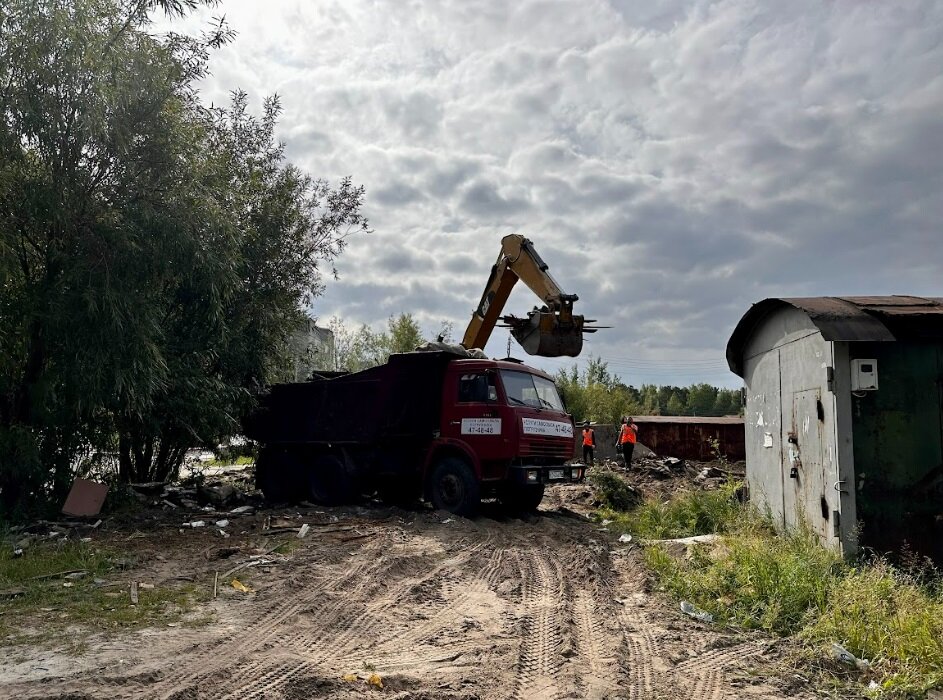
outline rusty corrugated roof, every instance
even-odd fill
[[[651,423],[668,424],[672,423],[716,425],[727,424],[743,424],[744,420],[743,416],[684,416],[655,415],[651,416],[634,416],[634,423]]]
[[[943,297],[890,296],[775,298],[766,299],[753,305],[741,319],[731,336],[727,346],[727,361],[731,371],[743,377],[743,351],[749,338],[768,315],[782,308],[790,306],[805,312],[827,341],[888,341],[918,338],[943,338]]]

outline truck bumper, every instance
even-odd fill
[[[585,479],[587,469],[585,465],[561,465],[552,467],[542,466],[516,466],[511,468],[509,472],[509,481],[520,485],[537,484],[570,483],[581,482]]]

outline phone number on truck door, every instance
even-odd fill
[[[461,434],[466,435],[501,435],[501,419],[487,419],[463,418],[461,425]]]

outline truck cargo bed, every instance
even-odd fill
[[[439,426],[443,375],[450,361],[457,359],[456,355],[446,352],[412,352],[392,355],[388,363],[355,373],[303,382],[274,385],[268,393],[260,397],[259,407],[245,423],[247,437],[265,444],[331,443],[335,444],[352,443],[372,444],[384,441],[399,442],[405,439],[431,440]]]

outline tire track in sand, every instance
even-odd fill
[[[298,591],[279,591],[273,603],[258,613],[257,621],[246,628],[219,640],[211,646],[188,658],[185,664],[163,678],[152,690],[155,697],[167,700],[200,684],[204,680],[211,677],[217,678],[231,671],[234,662],[276,642],[287,622],[324,595],[325,591],[355,591],[374,578],[383,570],[389,568],[393,562],[375,554],[376,546],[362,553],[361,560],[332,582],[328,576],[313,584],[306,585]]]
[[[538,549],[521,554],[527,558],[521,563],[523,594],[523,605],[526,611],[523,636],[517,669],[518,683],[514,697],[518,700],[554,700],[558,695],[557,678],[563,664],[560,653],[562,620],[561,609],[563,603],[564,587],[559,564],[545,552]]]
[[[326,605],[314,607],[302,614],[311,618],[309,624],[301,620],[284,628],[274,641],[276,653],[272,655],[262,654],[241,669],[225,684],[232,690],[221,698],[248,700],[266,697],[299,674],[317,672],[330,659],[344,658],[347,665],[352,662],[352,651],[385,629],[387,637],[395,637],[408,629],[409,621],[396,623],[385,614],[390,610],[397,608],[415,587],[439,577],[444,572],[461,566],[490,541],[490,536],[427,568],[420,577],[404,577],[397,581],[394,577],[383,575],[405,564],[402,556],[387,557],[388,567],[362,579],[354,586],[335,586],[337,595]],[[373,600],[375,589],[394,587],[377,600]],[[416,554],[421,558],[429,555]]]
[[[596,600],[586,589],[576,591],[573,609],[577,643],[580,653],[578,672],[584,688],[584,697],[590,700],[601,700],[608,697],[619,688],[618,670],[617,658],[612,654],[607,654],[608,650],[602,642],[609,637],[596,611]]]
[[[676,677],[692,696],[706,700],[722,700],[725,696],[726,669],[738,662],[760,653],[762,649],[754,642],[746,642],[724,648],[706,651],[678,664],[675,670]]]
[[[629,700],[648,700],[652,695],[655,684],[655,674],[654,660],[660,653],[659,645],[653,633],[654,628],[648,621],[644,612],[634,606],[626,605],[619,618],[628,647],[629,686],[628,695]]]

